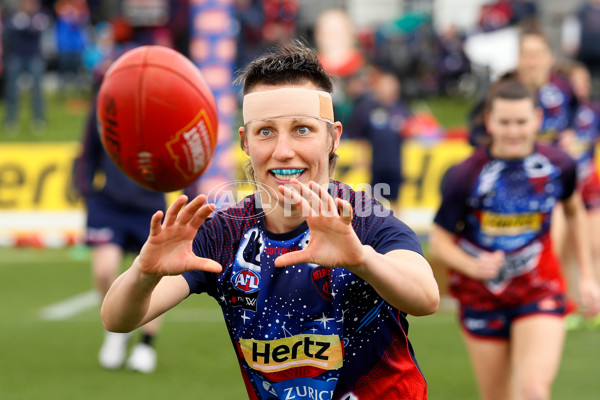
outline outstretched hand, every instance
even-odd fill
[[[162,223],[163,211],[158,211],[152,216],[149,236],[137,259],[140,271],[144,273],[156,276],[177,275],[190,270],[202,270],[210,272],[219,272],[223,269],[220,264],[212,260],[196,256],[192,250],[192,243],[198,229],[215,208],[214,204],[206,204],[206,195],[200,195],[186,205],[187,196],[183,195],[176,199],[166,212],[165,217]]]
[[[301,211],[310,229],[310,240],[306,248],[279,256],[275,261],[276,266],[281,267],[301,263],[312,263],[327,267],[340,267],[351,268],[364,263],[365,259],[364,247],[355,232],[351,225],[352,219],[352,208],[349,202],[338,198],[334,199],[325,189],[317,183],[312,181],[307,185],[293,179],[291,185],[279,186],[279,190],[283,195],[285,200]]]

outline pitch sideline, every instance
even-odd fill
[[[100,296],[96,290],[92,290],[73,296],[65,300],[54,303],[41,309],[39,314],[41,319],[49,321],[54,320],[65,320],[99,305],[100,303]]]

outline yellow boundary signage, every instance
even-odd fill
[[[73,161],[79,149],[79,143],[17,143],[0,145],[0,210],[41,210],[45,211],[82,209],[81,200],[72,189],[72,169]],[[439,184],[444,173],[448,167],[466,158],[472,150],[468,144],[461,141],[444,141],[429,147],[417,141],[407,141],[403,149],[403,163],[405,182],[402,188],[400,205],[402,209],[421,208],[436,208],[439,203]],[[342,142],[338,150],[339,160],[335,178],[360,189],[360,185],[370,181],[369,174],[370,155],[368,146],[350,140]],[[240,165],[245,164],[247,157],[241,150],[237,150],[237,160]],[[244,179],[244,175],[240,167],[237,178]],[[176,194],[171,194],[168,198],[173,198]]]

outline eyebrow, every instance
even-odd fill
[[[307,123],[313,121],[317,122],[319,120],[315,118],[309,117],[300,117],[296,118],[285,118],[286,119],[291,120],[292,124],[303,123]],[[251,123],[256,123],[269,124],[274,125],[278,119],[280,119],[284,118],[284,117],[280,118],[272,119],[257,120],[249,122]]]

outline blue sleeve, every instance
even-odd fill
[[[94,101],[90,110],[86,124],[82,146],[80,153],[74,161],[73,170],[73,181],[75,188],[82,196],[87,197],[91,195],[93,191],[93,182],[96,171],[100,168],[100,160],[103,152],[104,152],[97,126],[96,111],[96,102]]]
[[[358,210],[360,224],[354,228],[363,243],[371,246],[376,251],[381,254],[385,254],[393,250],[410,250],[423,255],[422,245],[416,233],[407,225],[395,217],[391,211],[386,209],[373,199],[368,199],[367,204],[371,203],[371,210],[364,217],[360,217],[362,211]]]
[[[434,217],[434,223],[435,223],[449,232],[456,233],[460,222],[465,220],[467,213],[467,208],[466,201],[470,191],[471,180],[466,178],[465,174],[462,174],[459,166],[454,166],[447,170],[441,182],[441,195],[442,199],[441,204]]]
[[[562,161],[560,165],[561,172],[561,177],[563,181],[564,192],[561,198],[566,199],[572,196],[576,189],[577,185],[577,165],[575,161],[565,152],[562,156]]]
[[[369,138],[369,117],[371,110],[373,107],[372,102],[368,95],[363,95],[354,102],[354,108],[349,122],[344,132],[347,137],[351,139],[364,139]]]
[[[469,137],[469,143],[474,147],[478,147],[487,145],[491,142],[491,138],[489,134],[486,129],[484,121],[484,102],[482,101],[477,103],[474,108],[470,111],[468,115]]]
[[[567,129],[576,129],[576,121],[577,111],[579,107],[579,101],[573,92],[571,87],[568,94],[569,98],[569,101],[567,105],[568,115],[568,120]]]

